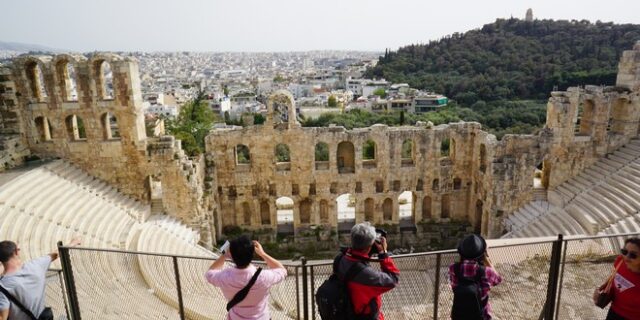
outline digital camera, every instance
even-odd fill
[[[376,228],[375,230],[376,232],[376,237],[374,243],[371,248],[370,255],[374,255],[379,253],[378,246],[377,248],[376,244],[381,244],[382,242],[382,238],[386,238],[387,234],[387,233],[385,230]]]

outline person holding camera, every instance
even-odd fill
[[[349,272],[351,275],[347,285],[356,319],[363,319],[384,320],[384,316],[381,311],[382,302],[381,297],[384,293],[391,290],[397,286],[399,279],[399,270],[387,252],[387,241],[383,231],[378,237],[374,227],[367,221],[354,226],[351,231],[351,246],[334,260],[337,266],[336,273],[343,280]],[[370,256],[371,252],[376,252],[381,271],[378,271],[370,266]]]
[[[57,259],[59,255],[57,251],[51,253],[42,257],[23,263],[20,254],[20,247],[14,242],[9,240],[0,242],[0,262],[3,267],[2,273],[0,275],[0,320],[31,320],[35,318],[40,319],[53,319],[53,315],[50,309],[45,307],[46,273],[51,263]],[[75,239],[70,242],[68,246],[76,246],[81,244],[80,239]]]
[[[451,315],[451,319],[456,320],[488,320],[492,319],[491,310],[491,306],[488,301],[490,288],[501,283],[502,278],[495,270],[489,258],[486,241],[480,236],[474,234],[466,237],[459,243],[457,250],[460,256],[460,261],[449,266],[449,280],[454,293],[454,298]]]
[[[228,312],[226,319],[231,320],[239,319],[270,320],[270,315],[268,306],[269,288],[283,281],[287,275],[287,271],[281,263],[266,253],[259,241],[251,241],[249,237],[243,235],[230,241],[229,245],[212,265],[205,275],[206,280],[211,284],[220,288],[228,302],[226,308]],[[251,263],[254,253],[265,261],[268,269],[257,268]],[[236,266],[224,268],[225,260],[231,258]]]

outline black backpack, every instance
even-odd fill
[[[344,256],[342,253],[334,259],[333,266],[333,274],[326,280],[322,284],[318,289],[315,296],[318,312],[322,320],[351,320],[357,318],[354,313],[353,307],[347,285],[347,282],[351,280],[366,267],[363,262],[357,261],[348,270],[343,279],[340,279],[337,272],[339,263]]]
[[[485,269],[482,265],[478,267],[475,277],[471,278],[467,278],[463,277],[462,266],[461,262],[454,265],[455,276],[458,281],[457,286],[453,289],[454,297],[451,315],[451,319],[456,320],[480,320],[484,319],[483,310],[487,302],[481,299],[481,280],[485,273]]]

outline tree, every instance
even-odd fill
[[[379,96],[381,98],[386,98],[387,94],[385,89],[383,88],[378,88],[372,93],[375,95]]]
[[[215,115],[209,106],[205,99],[206,96],[203,91],[199,91],[194,99],[182,106],[180,113],[175,120],[167,120],[167,131],[182,141],[182,147],[189,156],[196,156],[203,153],[205,144],[205,138],[211,128],[213,123],[217,120]]]
[[[337,98],[333,95],[332,95],[328,97],[328,107],[334,108],[337,107],[338,103],[337,102]]]

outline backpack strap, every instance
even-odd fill
[[[28,316],[33,320],[37,320],[37,319],[33,313],[33,312],[28,309],[12,295],[3,287],[0,284],[0,291],[15,305],[24,313]]]
[[[226,308],[227,311],[231,310],[232,308],[246,298],[251,288],[255,283],[258,277],[262,270],[262,268],[258,268],[257,270],[252,277],[247,285],[235,294],[233,298],[227,303]]]

